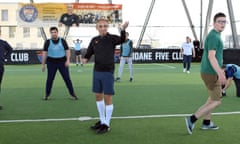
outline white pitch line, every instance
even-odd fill
[[[30,119],[26,120],[28,119],[24,120],[0,120],[0,123],[14,123],[29,122],[44,122],[59,121],[71,121],[80,120],[77,118],[63,118],[59,119]]]
[[[150,69],[176,69],[176,67],[165,64],[153,64],[156,66],[161,66],[159,67],[133,67],[133,69],[147,69],[145,70]],[[128,66],[127,68],[123,68],[125,69],[129,69]]]
[[[177,68],[176,67],[165,64],[155,64],[158,65],[166,67],[173,69]]]
[[[51,119],[38,119],[14,120],[0,120],[0,123],[16,123],[33,122],[48,122],[65,121],[84,121],[95,120],[99,119],[98,117],[94,117],[82,116],[84,117],[74,118],[67,118]],[[167,114],[165,115],[153,115],[137,116],[128,116],[112,117],[112,119],[134,119],[151,118],[161,118],[178,117],[183,117],[191,115],[192,114]],[[240,114],[240,111],[236,111],[234,112],[225,112],[211,113],[214,115],[235,115]]]

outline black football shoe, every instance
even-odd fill
[[[105,124],[102,124],[100,128],[97,132],[97,134],[103,134],[108,132],[109,130],[110,132],[110,127]]]
[[[98,122],[94,124],[94,125],[90,127],[92,130],[96,130],[100,129],[101,125],[101,121],[98,121]]]

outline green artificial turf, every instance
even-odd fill
[[[182,114],[190,114],[196,111],[207,99],[207,93],[199,74],[199,63],[192,63],[191,74],[182,73],[182,63],[167,64],[134,64],[134,78],[133,82],[129,82],[129,73],[127,64],[120,82],[115,83],[115,91],[116,95],[113,97],[114,109],[113,115],[116,119],[112,120],[110,132],[101,136],[90,130],[89,126],[96,122],[96,120],[82,121],[74,120],[64,121],[59,119],[66,119],[84,117],[84,116],[96,118],[98,115],[95,102],[95,95],[91,92],[92,78],[92,64],[87,64],[82,67],[78,67],[71,65],[70,69],[72,81],[79,100],[75,101],[71,100],[66,87],[59,73],[56,76],[53,87],[51,96],[51,100],[47,101],[42,100],[44,93],[46,77],[46,73],[41,72],[41,65],[6,65],[5,72],[0,99],[0,104],[4,109],[0,111],[0,144],[26,144],[30,143],[43,144],[100,144],[104,143],[127,144],[137,143],[142,144],[184,144],[188,143],[201,144],[207,142],[213,144],[237,143],[240,139],[238,136],[240,130],[237,125],[240,119],[240,114],[212,116],[214,121],[221,128],[216,131],[203,131],[198,128],[201,126],[201,119],[197,124],[192,136],[188,135],[185,125],[184,119],[184,115],[176,117],[140,118],[119,119],[119,117],[137,116],[156,116]],[[223,98],[222,105],[215,110],[214,113],[229,112],[239,112],[240,99],[235,97],[235,87],[233,84],[227,92],[227,97]],[[41,120],[34,122],[9,122],[3,123],[4,120]],[[61,121],[54,121],[40,122],[46,119],[58,119]],[[117,73],[118,65],[116,65],[115,77]]]

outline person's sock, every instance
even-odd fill
[[[110,123],[113,111],[113,104],[109,105],[106,105],[106,123],[109,127],[110,125]]]
[[[105,120],[106,122],[105,113],[105,105],[104,100],[100,100],[102,101],[97,101],[96,103],[99,114],[99,116],[101,123],[102,124],[106,123]]]
[[[198,120],[197,119],[195,115],[191,115],[193,116],[190,116],[190,120],[193,124],[194,123]]]
[[[210,125],[210,120],[208,120],[204,119],[203,121],[203,125]]]

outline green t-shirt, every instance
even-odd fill
[[[209,50],[215,50],[216,52],[215,56],[218,62],[220,68],[221,66],[222,68],[223,58],[223,42],[222,42],[220,33],[213,29],[213,30],[210,31],[205,40],[204,46],[204,50],[201,62],[201,73],[212,74],[217,74],[210,63],[208,56]]]

